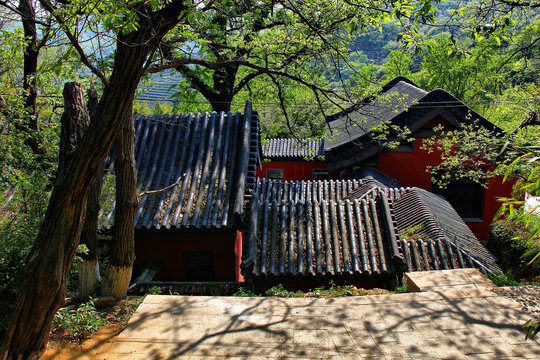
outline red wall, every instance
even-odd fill
[[[414,152],[383,152],[379,154],[379,164],[375,168],[395,179],[399,181],[403,187],[410,187],[414,186],[429,190],[431,189],[431,174],[425,171],[428,165],[437,165],[440,161],[440,153],[436,152],[429,153],[425,150],[420,149],[425,139],[417,138],[414,142]]]
[[[421,149],[425,138],[416,138],[414,144],[414,152],[380,152],[378,166],[372,166],[399,181],[403,187],[420,187],[431,192],[431,174],[426,171],[427,166],[440,164],[440,152],[435,151],[430,153],[426,150]],[[514,181],[508,181],[502,184],[502,177],[489,179],[488,186],[484,193],[483,214],[481,221],[466,221],[466,223],[480,241],[487,240],[490,225],[500,205],[498,198],[510,196]],[[266,178],[266,169],[284,169],[284,180],[288,181],[301,180],[312,180],[312,169],[326,168],[325,162],[275,162],[263,163],[263,168],[257,170],[257,177]],[[339,179],[339,171],[334,170],[330,172],[331,179]],[[445,123],[439,119],[438,123]],[[297,170],[303,168],[302,173]]]
[[[167,281],[185,281],[184,266],[184,251],[213,251],[214,255],[214,271],[215,281],[236,281],[236,267],[235,244],[237,237],[236,232],[229,234],[225,233],[217,234],[208,234],[203,236],[189,235],[183,235],[181,231],[138,231],[135,235],[135,240],[136,262],[134,272],[134,277],[139,275],[145,266],[153,261],[161,265],[161,271],[162,277],[158,280]]]
[[[261,178],[266,178],[266,169],[284,169],[284,181],[302,181],[313,180],[313,176],[312,173],[313,169],[326,169],[326,163],[322,161],[273,161],[271,162],[263,162],[262,167],[257,169],[256,175]]]
[[[426,190],[431,191],[431,174],[425,171],[428,165],[437,165],[440,161],[440,152],[435,151],[431,153],[421,149],[424,139],[416,137],[415,141],[414,152],[405,153],[389,152],[383,152],[379,154],[379,164],[376,168],[386,174],[398,180],[403,187],[410,187],[415,186]],[[484,193],[482,221],[466,221],[466,223],[478,239],[482,241],[486,241],[488,236],[489,228],[494,216],[500,207],[500,203],[497,199],[501,197],[508,197],[511,193],[514,182],[510,180],[502,184],[502,177],[496,177],[488,181],[488,186]]]
[[[244,232],[242,231],[237,231],[236,235],[235,244],[235,280],[238,282],[245,282],[244,278],[241,273],[240,268],[241,263],[242,259],[242,249]]]

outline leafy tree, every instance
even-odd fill
[[[154,116],[163,114],[163,111],[161,107],[160,101],[157,101],[152,109],[152,115],[154,115]]]
[[[402,50],[392,50],[389,54],[386,62],[383,67],[383,71],[385,76],[385,80],[389,81],[390,80],[398,76],[402,76],[411,77],[412,73],[410,69],[412,65],[413,61],[412,55]]]
[[[497,43],[493,40],[486,40],[481,43],[473,44],[465,49],[463,44],[453,42],[451,38],[439,37],[436,41],[432,41],[428,47],[421,64],[422,70],[416,77],[421,85],[428,89],[441,88],[446,90],[459,99],[465,100],[474,99],[485,99],[485,92],[499,95],[507,83],[507,71],[506,67],[501,68],[499,58],[497,54]]]
[[[149,106],[147,101],[145,99],[143,102],[139,101],[135,101],[133,106],[133,110],[134,114],[139,115],[151,115],[152,113],[152,111]]]
[[[507,169],[506,176],[520,176],[525,180],[518,184],[520,188],[520,196],[511,198],[504,199],[499,215],[507,214],[509,219],[518,224],[526,230],[523,233],[528,235],[525,240],[528,250],[523,256],[529,259],[529,265],[540,269],[540,225],[539,206],[535,204],[531,205],[526,203],[523,198],[523,193],[528,193],[538,197],[540,194],[540,165],[538,161],[540,154],[537,140],[534,146],[521,147],[521,151],[528,151],[527,153],[515,159]],[[540,331],[540,319],[527,321],[523,326],[525,329],[527,338],[534,338]]]
[[[0,359],[38,358],[44,350],[53,315],[63,301],[69,270],[81,232],[81,220],[84,214],[89,190],[115,140],[121,132],[122,124],[131,119],[131,113],[134,94],[148,57],[156,50],[159,40],[164,36],[187,14],[188,5],[181,1],[173,1],[164,5],[160,3],[113,4],[100,2],[81,7],[79,3],[63,5],[58,10],[44,0],[40,2],[48,11],[56,16],[60,26],[70,35],[70,29],[60,15],[67,10],[87,12],[112,30],[116,29],[118,38],[113,69],[110,77],[104,79],[105,87],[90,126],[67,161],[60,164],[47,211],[39,233],[29,256],[9,327],[0,351]]]
[[[309,79],[309,64],[327,62],[326,57],[331,54],[336,57],[347,51],[346,45],[351,40],[346,28],[352,26],[363,29],[370,25],[376,25],[385,19],[385,13],[375,7],[372,11],[363,1],[353,6],[343,2],[315,2],[311,1],[301,4],[291,1],[278,4],[274,0],[244,3],[231,0],[227,0],[220,3],[202,15],[202,19],[177,33],[162,45],[162,55],[169,63],[168,67],[173,67],[182,74],[184,80],[179,86],[181,92],[185,93],[190,88],[196,90],[209,101],[214,111],[229,111],[234,97],[255,79],[264,74],[292,79],[305,85],[310,84],[314,90],[325,88],[316,78]]]

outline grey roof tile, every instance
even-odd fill
[[[380,276],[397,272],[476,267],[486,273],[499,274],[500,270],[492,256],[474,236],[449,203],[445,199],[421,189],[388,187],[373,178],[358,180],[295,182],[283,182],[259,179],[251,200],[249,225],[245,235],[242,267],[243,275],[256,281],[269,277],[323,276]],[[408,230],[419,225],[412,236],[404,236]]]
[[[315,160],[319,160],[324,154],[324,140],[307,140],[304,142],[300,142],[296,139],[280,138],[269,138],[263,145],[263,154],[264,158],[277,158],[281,159],[292,158],[312,158]]]
[[[255,184],[255,171],[259,161],[258,115],[251,112],[250,105],[246,111],[247,117],[241,114],[223,113],[179,115],[159,117],[138,117],[134,118],[136,130],[136,148],[135,155],[137,171],[137,189],[139,193],[158,190],[174,185],[166,191],[142,196],[135,222],[136,228],[217,228],[239,226],[237,222],[244,213],[244,197],[252,192]],[[101,216],[105,228],[112,228],[114,207],[110,212]],[[112,155],[105,166],[112,166]]]
[[[417,227],[409,237],[408,242],[417,242],[421,240],[430,246],[433,241],[442,243],[445,250],[450,246],[453,251],[447,251],[448,255],[453,254],[454,258],[461,256],[468,259],[473,264],[485,272],[496,274],[502,273],[494,257],[479,241],[448,202],[440,196],[419,188],[406,189],[400,197],[393,201],[393,209],[395,217],[397,231],[404,233]],[[442,257],[439,262],[446,263],[450,260]],[[424,268],[419,270],[427,270],[430,268]],[[455,250],[460,254],[454,253]]]
[[[369,133],[376,128],[381,125],[391,121],[398,116],[406,112],[408,108],[417,102],[429,93],[408,82],[404,81],[400,81],[379,95],[375,100],[337,118],[328,122],[331,132],[331,140],[325,141],[325,150],[329,151],[342,145],[352,142]]]

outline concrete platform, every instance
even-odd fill
[[[98,355],[100,359],[219,359],[223,358],[280,359],[473,359],[540,359],[540,340],[526,341],[520,325],[532,317],[540,318],[540,287],[530,287],[457,289],[440,292],[430,292],[324,299],[304,299],[164,296],[147,296],[125,329],[108,348],[107,353]]]
[[[464,289],[487,288],[495,287],[494,283],[490,280],[477,269],[469,268],[471,269],[460,269],[444,270],[424,271],[405,273],[407,288],[411,292],[428,291],[443,291],[455,289]]]

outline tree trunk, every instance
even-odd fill
[[[44,154],[48,151],[42,145],[42,141],[39,137],[38,133],[39,129],[37,107],[37,71],[39,51],[37,38],[37,34],[35,18],[35,11],[31,0],[20,0],[18,9],[21,14],[21,19],[25,38],[27,42],[24,49],[23,60],[24,60],[23,73],[24,106],[26,119],[28,138],[27,143],[35,154]]]
[[[78,273],[79,281],[79,298],[86,299],[95,293],[100,280],[98,257],[98,219],[100,207],[99,201],[102,189],[103,169],[101,169],[98,174],[90,190],[87,202],[86,213],[82,230],[81,235],[80,243],[86,245],[88,249],[87,254],[81,255],[83,260],[79,265]],[[97,92],[92,84],[88,92],[88,112],[90,116],[95,113],[97,105]]]
[[[134,224],[138,206],[136,186],[136,172],[134,152],[135,144],[135,133],[131,111],[124,115],[122,132],[116,143],[115,171],[116,175],[116,198],[114,232],[111,253],[109,257],[109,264],[102,284],[101,291],[101,296],[112,296],[118,300],[125,296],[131,279],[133,263],[135,259],[134,246]]]
[[[20,357],[7,353],[14,351],[23,358],[38,358],[39,354],[44,348],[52,317],[59,306],[63,303],[68,274],[76,246],[65,246],[65,244],[78,242],[80,222],[83,216],[86,203],[86,196],[79,194],[66,194],[63,187],[55,186],[45,218],[33,248],[28,258],[23,283],[18,293],[11,322],[0,353],[2,358],[15,359]],[[64,88],[65,110],[62,120],[59,161],[57,177],[59,183],[65,183],[69,176],[69,163],[73,160],[75,147],[88,123],[86,108],[80,85],[69,82]],[[26,344],[40,347],[29,349],[25,348]]]
[[[157,46],[162,37],[179,22],[181,13],[189,14],[183,1],[173,1],[159,11],[151,12],[140,3],[137,10],[145,12],[144,16],[139,16],[139,26],[137,30],[126,34],[119,33],[113,71],[91,123],[68,162],[60,166],[44,220],[28,258],[16,300],[8,329],[0,350],[0,360],[39,359],[45,348],[54,314],[64,301],[68,275],[82,229],[82,221],[90,188],[103,164],[105,159],[120,131],[124,114],[131,109],[135,91],[140,80],[147,57]]]

